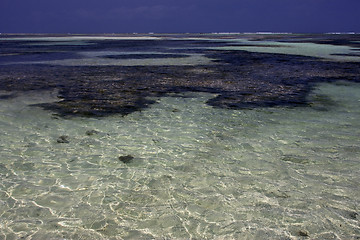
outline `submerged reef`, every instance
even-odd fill
[[[210,47],[217,46],[225,46],[229,44],[218,39],[203,41],[197,40],[179,41],[152,40],[144,41],[92,41],[91,45],[73,46],[62,46],[26,45],[8,41],[1,41],[2,50],[0,57],[0,63],[12,62],[12,64],[0,64],[0,91],[20,91],[54,89],[59,89],[59,102],[38,104],[43,108],[57,112],[60,116],[105,116],[111,114],[121,114],[125,115],[143,109],[154,103],[149,97],[158,97],[165,96],[170,93],[178,93],[190,91],[214,93],[218,95],[206,103],[212,106],[222,108],[236,109],[277,106],[307,106],[306,98],[315,83],[342,80],[360,82],[360,62],[344,62],[329,61],[319,58],[296,55],[252,52],[233,50],[221,50]],[[78,58],[74,51],[88,51],[113,50],[118,48],[128,51],[158,51],[162,54],[136,54],[130,55],[112,54],[102,57],[109,59],[175,58],[183,58],[193,53],[201,54],[212,60],[210,64],[187,65],[139,66],[104,65],[100,66],[68,66],[52,64],[23,64],[24,57],[31,62],[43,57],[45,59],[57,59]],[[313,38],[315,43],[332,43],[341,44],[339,37],[327,41],[322,34],[320,38]],[[351,47],[357,47],[353,40]],[[9,94],[2,98],[8,98],[13,95]],[[170,49],[164,54],[162,49]],[[345,45],[350,41],[343,40]],[[277,42],[282,40],[276,37]],[[311,41],[306,37],[306,42]],[[35,56],[35,60],[30,57]]]

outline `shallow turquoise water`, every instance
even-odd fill
[[[358,239],[360,235],[359,215],[360,183],[360,85],[343,81],[319,84],[309,96],[310,106],[293,108],[261,108],[250,110],[233,110],[213,108],[205,103],[216,95],[206,93],[185,93],[154,99],[158,102],[147,109],[124,116],[117,115],[101,118],[61,118],[32,104],[59,101],[57,91],[0,92],[0,235],[0,239],[244,239]],[[106,51],[79,51],[75,53],[83,58],[35,62],[30,60],[29,64],[38,63],[82,66],[113,65],[187,65],[208,64],[212,61],[201,54],[190,54],[186,58],[149,59],[107,59],[103,56],[121,54],[153,54],[153,52]],[[335,56],[330,54],[352,53],[349,47],[298,43],[256,42],[238,40],[226,40],[238,44],[251,43],[255,47],[241,46],[214,48],[316,56],[329,60],[349,60],[350,56]],[[59,45],[79,45],[98,38],[50,38],[38,44]],[[118,157],[129,155],[135,158],[129,163],[123,163]],[[16,98],[1,97],[16,93]]]
[[[311,239],[357,239],[360,235],[359,219],[360,145],[360,84],[340,82],[334,84],[320,84],[309,97],[312,107],[296,108],[272,108],[248,110],[232,110],[212,108],[204,103],[216,95],[204,93],[189,93],[156,99],[158,103],[145,110],[125,116],[116,115],[99,119],[93,118],[61,118],[30,104],[58,101],[56,91],[17,93],[17,98],[0,100],[0,153],[2,160],[0,167],[0,239],[14,239],[24,237],[35,239],[149,239],[155,238],[182,239],[301,239],[307,236]],[[118,156],[133,155],[133,161],[127,164],[119,161]],[[68,136],[68,143],[58,143],[59,136]]]
[[[314,57],[318,57],[322,58],[326,60],[337,61],[347,61],[360,62],[360,56],[347,56],[344,54],[358,54],[358,48],[353,48],[349,46],[339,46],[328,44],[305,43],[297,42],[288,42],[266,41],[251,41],[243,39],[232,39],[226,41],[232,42],[235,46],[216,47],[213,49],[224,50],[243,50],[251,52],[273,53],[297,55]],[[242,43],[249,46],[241,46]],[[240,46],[236,46],[238,43]]]
[[[285,42],[269,40],[256,41],[250,40],[241,35],[235,35],[239,38],[233,38],[225,39],[221,38],[191,37],[173,38],[169,36],[156,37],[154,36],[109,36],[105,37],[95,36],[50,37],[1,37],[0,41],[24,41],[24,46],[67,46],[74,46],[89,45],[96,44],[91,41],[126,40],[130,41],[145,40],[154,40],[163,41],[161,40],[183,41],[224,42],[231,45],[227,46],[220,46],[209,47],[197,46],[187,47],[186,50],[205,49],[227,51],[242,51],[283,54],[306,56],[314,57],[329,61],[337,61],[360,62],[359,48],[342,45],[323,44],[295,42]],[[196,53],[186,54],[189,56],[178,58],[164,58],[158,59],[154,58],[140,59],[111,59],[103,57],[111,55],[136,54],[160,54],[151,50],[139,51],[107,50],[103,50],[81,51],[76,51],[77,58],[72,59],[52,60],[42,60],[23,62],[8,62],[2,64],[46,64],[68,66],[151,66],[160,66],[165,65],[174,66],[187,66],[206,65],[213,64],[212,59],[208,58],[203,54]],[[163,54],[174,50],[183,49],[176,47],[162,48]]]

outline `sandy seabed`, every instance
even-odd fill
[[[7,239],[292,239],[356,239],[360,238],[359,217],[359,198],[360,108],[359,64],[356,55],[359,41],[348,36],[305,36],[299,35],[273,36],[233,36],[229,39],[218,35],[197,36],[161,35],[142,39],[86,37],[45,39],[21,36],[2,36],[0,62],[0,238]],[[318,56],[310,56],[304,48],[318,46]]]

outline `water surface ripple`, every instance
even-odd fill
[[[151,108],[125,116],[113,116],[99,119],[87,118],[64,119],[55,117],[49,112],[27,104],[31,103],[51,101],[55,92],[31,92],[15,98],[2,100],[0,121],[1,129],[0,149],[2,158],[1,166],[1,234],[3,238],[28,237],[35,239],[71,239],[82,238],[95,239],[128,238],[144,239],[161,238],[200,238],[261,239],[265,238],[280,239],[309,235],[312,239],[355,239],[359,234],[359,151],[360,85],[348,84],[323,84],[310,95],[313,108],[273,108],[238,111],[212,108],[204,103],[212,96],[205,93],[191,93],[160,98]],[[129,163],[123,163],[118,157],[128,155],[135,157]],[[330,107],[319,97],[332,99]],[[66,136],[67,143],[59,141],[59,136]]]
[[[61,80],[47,87],[35,85],[28,89],[14,88],[0,89],[0,239],[360,239],[359,215],[360,183],[360,83],[334,77],[330,71],[331,81],[314,81],[306,92],[303,105],[262,105],[246,109],[214,106],[208,103],[221,97],[222,91],[181,87],[176,90],[143,96],[151,105],[123,114],[115,112],[101,117],[76,115],[64,116],[42,107],[60,101],[64,95]],[[106,55],[126,61],[132,56],[112,51],[102,52],[98,50],[85,54]],[[172,53],[173,60],[190,61],[186,56],[177,57]],[[72,39],[67,39],[64,45],[54,42],[56,46],[69,47]],[[92,46],[97,45],[89,38],[79,38]],[[136,50],[133,61],[143,56]],[[349,80],[356,80],[356,71],[349,70],[355,77]],[[2,72],[2,82],[9,75]],[[167,59],[157,53],[158,60]],[[14,82],[22,76],[14,74]],[[205,70],[194,67],[193,72]],[[76,91],[75,86],[68,91]]]

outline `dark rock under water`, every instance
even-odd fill
[[[133,156],[129,155],[125,155],[123,156],[119,156],[118,159],[122,162],[126,164],[132,162],[134,158]]]
[[[227,43],[219,41],[139,41],[93,41],[94,44],[86,46],[34,46],[20,47],[14,43],[4,41],[0,43],[3,54],[0,58],[0,62],[6,61],[6,53],[16,51],[19,56],[27,56],[35,52],[37,58],[40,52],[51,52],[52,58],[63,59],[70,56],[73,51],[98,51],[104,49],[144,50],[174,48],[174,54],[181,56],[194,52],[203,54],[213,60],[214,64],[191,66],[65,66],[37,64],[26,64],[0,65],[0,90],[19,91],[54,89],[59,89],[60,102],[40,104],[43,108],[54,111],[63,116],[105,116],[111,114],[120,114],[124,115],[143,109],[154,103],[149,97],[160,97],[170,93],[178,93],[190,91],[216,93],[217,97],[210,99],[207,104],[220,108],[237,109],[279,106],[308,106],[306,98],[315,83],[343,80],[360,82],[360,62],[336,62],[310,57],[280,54],[259,53],[240,51],[210,50],[207,46],[226,46]],[[313,41],[320,43],[329,43],[320,38]],[[341,41],[337,38],[332,41],[341,46]],[[146,57],[141,55],[135,55],[136,58]],[[348,44],[348,41],[343,39],[343,44]],[[189,49],[195,45],[197,49]],[[58,56],[53,52],[59,52]]]
[[[58,136],[57,143],[69,143],[70,141],[69,140],[69,136],[63,135],[59,137]]]

